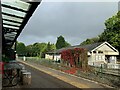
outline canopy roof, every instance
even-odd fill
[[[2,43],[3,49],[7,48],[11,48],[16,40],[20,34],[24,27],[27,23],[29,19],[32,15],[35,10],[40,3],[41,0],[40,0],[37,2],[31,2],[35,0],[27,0],[30,2],[26,2],[23,0],[1,0],[2,17],[2,39],[3,37]]]

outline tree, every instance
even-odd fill
[[[45,51],[47,47],[47,44],[45,43],[40,43],[39,46],[40,50],[39,53],[39,57],[42,58],[42,56],[43,56]]]
[[[96,38],[88,39],[80,44],[81,45],[91,44],[97,42],[102,42],[106,41],[112,45],[113,46],[120,51],[120,10],[118,13],[105,21],[105,28],[104,32],[97,37]]]
[[[45,57],[45,53],[56,49],[55,45],[50,43],[49,41],[46,45],[46,43],[41,43],[40,46],[41,50],[40,51],[40,57],[43,58]],[[43,45],[43,46],[42,47],[42,45]]]
[[[113,46],[120,51],[120,11],[116,14],[118,15],[113,16],[105,21],[105,27],[106,27],[104,31],[100,36],[100,40],[98,41],[107,41],[108,42]]]
[[[34,56],[41,57],[42,52],[46,49],[46,45],[48,44],[45,43],[33,43],[35,44],[26,46],[26,51],[28,56]]]
[[[65,40],[63,36],[59,36],[58,38],[57,36],[56,48],[57,49],[58,49],[69,46],[71,45],[67,42]]]
[[[49,41],[46,48],[46,51],[51,51],[51,45]]]
[[[87,39],[80,44],[80,45],[84,45],[91,44],[99,42],[99,37],[93,37],[95,38]]]
[[[26,55],[26,48],[25,44],[21,42],[17,42],[16,49],[17,54],[20,55]]]
[[[27,56],[28,56],[37,57],[35,56],[42,58],[40,57],[44,57],[44,54],[49,51],[57,49],[56,48],[54,44],[50,44],[50,42],[46,43],[37,43],[39,42],[35,43],[31,45],[26,46],[26,50]]]
[[[56,50],[56,48],[55,44],[51,44],[51,50]]]
[[[41,51],[40,44],[38,43],[34,43],[32,48],[35,56],[39,56],[40,54],[40,49]]]
[[[59,36],[57,39],[56,46],[57,50],[58,49],[65,47],[65,40],[63,36]]]
[[[66,41],[65,42],[65,47],[71,46],[71,44]]]
[[[54,44],[50,44],[50,42],[48,42],[44,50],[42,51],[45,53],[56,49],[55,45]]]

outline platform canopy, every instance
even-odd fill
[[[39,4],[40,4],[41,0],[36,0],[34,3],[34,0],[26,0],[28,1],[22,0],[1,0],[2,17],[2,43],[3,49],[7,48],[11,48],[20,34],[21,32],[24,28],[28,21],[32,15],[34,11],[35,11]]]

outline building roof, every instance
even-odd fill
[[[104,42],[98,42],[100,43],[96,43],[87,45],[79,46],[81,45],[71,46],[67,47],[56,50],[48,52],[46,53],[60,53],[65,50],[69,49],[80,48],[85,48],[89,51],[93,50],[95,48],[103,43]]]
[[[104,44],[106,44],[115,51],[119,52],[115,49],[115,48],[108,43],[106,42],[100,42],[91,44],[85,45],[80,46],[82,45],[71,46],[63,48],[49,52],[46,53],[60,53],[65,50],[69,49],[80,48],[84,48],[88,50],[89,52],[95,49]]]
[[[89,51],[90,51],[97,47],[103,43],[105,42],[97,42],[99,43],[95,43],[86,45],[82,45],[82,46],[79,45],[75,48],[85,48]]]

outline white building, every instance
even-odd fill
[[[60,49],[55,51],[46,53],[45,58],[48,59],[58,60],[61,59],[61,52],[64,50],[76,48],[86,48],[88,51],[88,65],[100,66],[102,64],[116,64],[117,62],[117,58],[116,58],[119,54],[118,50],[116,49],[107,42],[98,42],[100,43],[96,43],[82,46],[78,45],[76,46],[72,46],[65,48]]]

